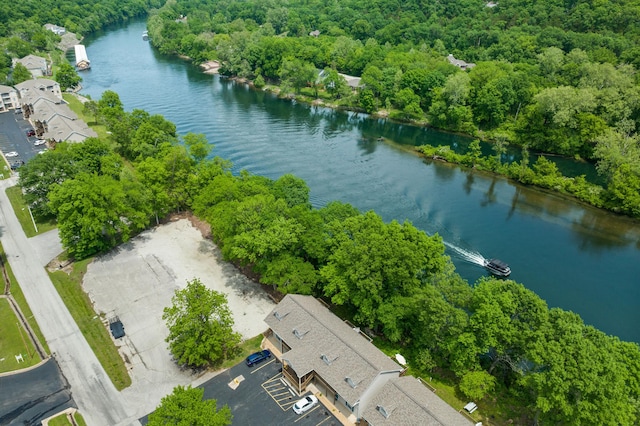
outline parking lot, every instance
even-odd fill
[[[244,425],[285,425],[308,426],[337,426],[342,425],[321,402],[302,415],[297,415],[291,408],[293,404],[304,396],[298,396],[285,384],[280,369],[281,365],[273,356],[270,360],[250,368],[246,364],[241,363],[223,372],[198,387],[204,388],[204,398],[209,399],[216,399],[218,408],[225,405],[229,406],[233,415],[233,424]],[[140,419],[142,424],[146,424],[146,418]]]
[[[26,131],[33,129],[30,123],[24,119],[23,114],[12,111],[0,113],[0,149],[13,169],[37,155],[41,151],[45,149],[44,145],[37,146],[35,144],[38,139],[36,136],[28,137]],[[9,152],[14,152],[19,155],[12,157],[6,157]]]

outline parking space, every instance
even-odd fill
[[[233,424],[241,424],[298,425],[302,426],[335,425],[342,424],[320,403],[302,415],[295,414],[291,408],[302,396],[296,395],[285,383],[281,371],[281,365],[277,360],[273,359],[259,366],[249,367],[241,363],[213,378],[200,386],[205,389],[205,398],[212,398],[217,400],[219,406],[226,404],[230,407],[234,417]],[[228,385],[239,376],[245,377],[234,390]]]
[[[281,371],[281,365],[275,358],[266,362],[250,368],[243,362],[223,372],[198,387],[204,388],[204,398],[209,399],[216,399],[218,408],[225,404],[229,406],[233,415],[233,424],[244,425],[255,424],[274,425],[319,426],[337,426],[341,425],[340,421],[331,414],[329,410],[320,403],[302,415],[295,414],[291,408],[302,396],[298,396],[285,384]],[[146,424],[146,417],[141,420],[142,424]]]
[[[32,158],[45,149],[45,145],[41,144],[36,145],[38,138],[34,136],[27,136],[27,131],[33,129],[30,123],[24,119],[23,114],[12,111],[0,113],[0,149],[8,161],[12,168],[17,167]]]

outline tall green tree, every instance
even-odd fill
[[[234,322],[225,294],[207,288],[197,277],[188,282],[184,289],[177,290],[172,298],[172,306],[164,308],[163,318],[166,322],[169,330],[169,334],[166,340],[173,355],[179,364],[200,367],[220,364],[227,356],[232,356],[241,340],[241,335],[233,331]]]
[[[66,62],[62,62],[59,66],[54,76],[54,80],[60,84],[60,88],[63,92],[70,88],[72,89],[77,87],[82,80],[73,66]]]
[[[372,211],[362,215],[348,218],[341,224],[336,224],[331,237],[331,253],[328,259],[328,263],[321,268],[320,272],[325,281],[324,293],[336,304],[350,306],[356,309],[355,319],[365,324],[376,327],[380,325],[378,315],[380,307],[396,297],[412,295],[422,284],[422,279],[442,270],[445,265],[444,246],[438,236],[430,237],[409,223],[400,224],[394,221],[386,225],[379,216]]]
[[[200,388],[177,386],[172,393],[162,398],[159,406],[149,416],[147,425],[152,426],[224,426],[231,425],[233,416],[227,404],[218,410],[216,400],[212,399],[203,400],[204,390]]]
[[[15,85],[34,78],[33,77],[30,72],[25,66],[20,63],[16,63],[13,69],[11,76],[12,84]]]
[[[300,90],[308,84],[315,83],[316,78],[316,72],[315,67],[311,63],[295,58],[285,58],[282,62],[279,74],[279,76],[283,84],[294,89],[296,93],[300,93]]]
[[[128,185],[109,176],[84,173],[80,173],[74,179],[70,179],[53,188],[49,195],[49,207],[56,214],[61,241],[71,256],[81,259],[114,247],[118,244],[126,241],[134,234],[145,228],[149,222],[150,212],[140,186],[134,184]]]

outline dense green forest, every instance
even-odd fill
[[[185,54],[198,63],[213,59],[221,61],[220,73],[252,79],[259,88],[270,81],[279,84],[283,92],[323,99],[329,103],[458,132],[520,146],[527,151],[552,153],[595,161],[608,187],[595,189],[586,193],[566,191],[591,204],[640,218],[640,146],[637,131],[640,120],[640,89],[636,68],[640,63],[640,29],[636,24],[640,9],[638,2],[499,2],[491,8],[485,1],[446,2],[342,2],[292,1],[282,4],[230,0],[216,1],[171,0],[149,17],[148,26],[153,44],[162,52]],[[361,77],[361,87],[351,91],[337,72]],[[448,54],[477,65],[464,71],[447,60]],[[520,165],[535,173],[528,163]],[[316,69],[326,71],[319,78]]]
[[[471,286],[456,273],[439,235],[429,236],[408,222],[385,223],[375,212],[362,213],[348,204],[333,202],[319,209],[311,208],[307,183],[289,174],[273,180],[244,172],[233,176],[230,162],[211,155],[211,146],[202,134],[177,135],[174,124],[142,110],[124,111],[117,94],[106,91],[101,100],[87,102],[84,108],[111,132],[107,140],[88,139],[82,144],[59,144],[56,149],[35,157],[20,169],[20,183],[35,216],[56,216],[63,245],[77,260],[110,249],[173,212],[190,210],[210,223],[213,236],[225,259],[250,269],[264,283],[283,293],[311,294],[330,300],[358,324],[369,329],[407,355],[413,370],[426,376],[439,372],[453,376],[461,393],[481,403],[483,396],[497,392],[514,407],[509,415],[520,424],[587,424],[634,425],[640,417],[640,347],[585,325],[577,314],[550,307],[535,294],[514,281],[486,277]]]
[[[11,59],[23,57],[30,54],[38,54],[45,56],[49,52],[54,50],[61,37],[46,29],[42,26],[48,23],[65,27],[67,31],[75,33],[81,36],[104,27],[108,24],[125,21],[133,17],[145,15],[150,8],[159,7],[163,4],[164,0],[26,0],[22,1],[6,1],[0,2],[0,84],[16,84],[30,77],[28,73],[26,78],[11,78]]]

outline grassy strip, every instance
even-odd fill
[[[126,367],[107,329],[100,318],[95,312],[88,296],[83,290],[81,284],[88,265],[92,259],[86,259],[73,264],[73,270],[69,275],[63,271],[50,272],[49,274],[58,292],[96,356],[117,389],[121,390],[131,385],[131,380]]]
[[[9,167],[4,160],[0,160],[0,162],[3,166],[0,170],[0,179],[6,179],[10,177],[11,175],[11,171]]]
[[[87,423],[79,412],[76,412],[73,417],[74,417],[74,419],[78,425],[79,426],[87,426]]]
[[[48,423],[49,426],[73,426],[71,422],[69,420],[66,413],[65,414],[61,414],[49,420]]]
[[[63,97],[72,111],[77,114],[79,118],[92,128],[98,135],[100,139],[106,140],[108,135],[107,130],[105,125],[98,124],[95,118],[84,113],[84,104],[73,94],[65,93]]]
[[[68,418],[66,414],[61,414],[49,420],[48,425],[51,426],[72,426],[72,424]],[[86,426],[86,422],[79,412],[76,411],[73,415],[73,418],[78,426]]]
[[[6,256],[2,246],[0,243],[0,255],[2,258],[4,265],[10,284],[10,292],[25,317],[31,328],[35,332],[36,337],[44,348],[46,353],[50,353],[50,350],[35,318],[13,273],[9,264],[6,260]]]
[[[14,186],[7,189],[6,192],[15,213],[19,221],[26,236],[29,238],[56,228],[56,223],[54,219],[50,219],[45,221],[36,219],[37,233],[34,227],[33,222],[25,201],[20,186]]]
[[[260,334],[252,338],[248,339],[243,342],[238,346],[238,350],[234,357],[227,359],[222,363],[221,367],[223,369],[232,367],[241,362],[250,354],[260,350],[260,345],[264,337],[262,334]]]
[[[36,350],[28,336],[26,331],[19,322],[17,317],[11,308],[9,301],[5,298],[0,298],[0,324],[3,325],[0,334],[0,373],[17,370],[37,364],[40,360]],[[21,356],[24,361],[20,362],[16,361],[16,356]]]

